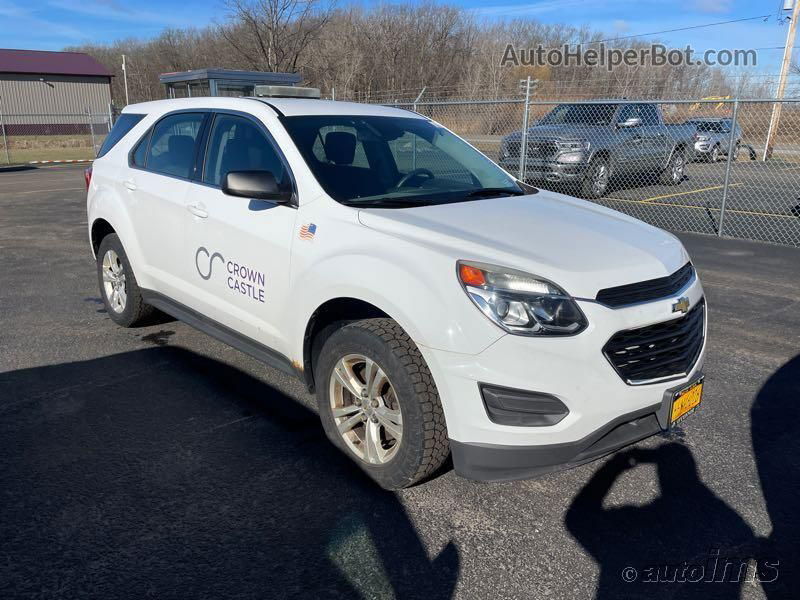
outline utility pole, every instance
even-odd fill
[[[127,76],[126,61],[126,56],[122,53],[122,67],[124,83],[125,99],[126,107],[129,103],[128,86]]]
[[[774,103],[764,151],[761,161],[766,161],[771,157],[773,150],[773,142],[779,125],[782,107],[782,100],[784,96],[787,78],[791,62],[793,48],[795,37],[798,18],[800,15],[800,2],[797,0],[786,0],[784,3],[784,10],[789,10],[791,5],[792,13],[786,40],[776,96],[779,101]]]

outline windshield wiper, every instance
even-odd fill
[[[516,196],[525,195],[525,191],[506,188],[481,188],[483,189],[474,190],[465,195],[467,196],[465,197],[474,198],[486,196],[486,197],[502,195],[509,196]]]
[[[354,207],[399,206],[421,206],[429,203],[433,199],[429,196],[404,196],[400,197],[380,197],[365,199],[354,199],[342,201],[343,204]]]

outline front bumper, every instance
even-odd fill
[[[435,380],[445,412],[455,468],[460,474],[477,479],[506,479],[527,477],[577,465],[658,432],[665,427],[666,420],[657,416],[663,408],[665,395],[695,380],[702,371],[706,349],[707,315],[705,320],[703,345],[697,360],[684,375],[652,384],[630,385],[623,380],[603,354],[603,347],[617,332],[657,324],[673,318],[672,306],[679,297],[688,297],[692,308],[704,299],[702,286],[696,276],[686,287],[670,297],[651,302],[613,309],[593,301],[577,300],[590,325],[577,336],[557,338],[531,338],[506,334],[478,355],[468,355],[421,347]],[[568,408],[568,414],[553,425],[541,426],[503,425],[490,419],[480,391],[482,384],[551,395]]]
[[[451,450],[456,471],[463,477],[483,481],[499,481],[529,478],[575,467],[597,459],[643,439],[669,429],[669,417],[675,393],[691,384],[684,383],[664,391],[660,403],[618,417],[580,440],[558,444],[523,446],[463,443],[451,440]],[[698,371],[692,381],[698,381],[701,377]]]
[[[545,181],[557,183],[581,182],[586,174],[587,164],[578,162],[572,163],[566,163],[549,160],[542,160],[530,158],[526,160],[524,181]],[[501,159],[500,166],[517,177],[519,173],[519,157]]]

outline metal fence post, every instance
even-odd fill
[[[731,168],[736,140],[736,135],[738,112],[739,102],[738,98],[734,100],[732,123],[727,154],[727,159],[724,183],[723,188],[723,193],[720,210],[720,216],[717,230],[718,236],[723,236],[723,230],[725,211],[729,188]]]
[[[7,164],[11,164],[7,136],[5,123],[3,115],[2,106],[2,97],[0,97],[0,126],[2,129],[2,133],[4,145],[6,160]]]
[[[417,137],[415,134],[412,141],[412,170],[416,170],[417,158]],[[417,104],[420,100],[425,92],[428,86],[424,86],[421,90],[419,94],[414,101],[412,108],[414,112],[417,112]]]
[[[529,106],[531,83],[531,78],[529,75],[526,80],[525,91],[525,99],[523,113],[523,120],[521,137],[520,142],[520,158],[518,179],[521,181],[525,181],[525,168],[527,148],[527,135],[529,112]]]
[[[96,156],[97,150],[93,126],[92,115],[89,107],[87,107],[87,116],[89,124],[91,138],[92,144],[93,152]]]

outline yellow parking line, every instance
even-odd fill
[[[720,208],[682,204],[659,202],[652,202],[645,200],[633,200],[617,198],[605,198],[604,200],[660,206],[714,211],[719,212]],[[770,217],[794,219],[799,218],[793,215],[759,212],[749,211],[737,209],[726,209],[726,213],[742,214],[745,215]]]
[[[646,199],[640,202],[650,202],[656,200],[685,195],[708,191],[711,191],[724,188],[724,184],[714,186],[681,192],[674,193],[651,197]],[[734,183],[729,185],[729,187],[733,187],[743,185],[743,183]]]

